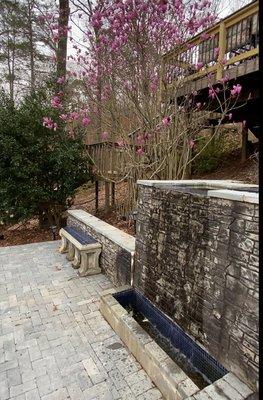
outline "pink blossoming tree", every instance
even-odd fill
[[[61,37],[70,34],[69,39],[75,52],[67,58],[75,63],[74,71],[69,71],[66,75],[58,77],[57,82],[63,88],[67,85],[67,91],[71,93],[71,100],[64,101],[64,92],[56,92],[50,103],[61,111],[60,120],[69,125],[72,135],[77,128],[85,129],[88,134],[95,134],[112,152],[112,142],[116,144],[116,151],[122,152],[122,162],[118,167],[118,180],[129,179],[132,184],[132,202],[136,196],[135,184],[137,179],[181,179],[188,175],[190,163],[199,155],[194,153],[195,146],[199,133],[208,124],[209,110],[218,112],[218,124],[213,135],[217,135],[221,122],[231,119],[231,112],[236,106],[242,87],[238,84],[228,88],[227,77],[216,85],[209,84],[205,102],[196,91],[181,95],[183,86],[181,66],[175,63],[164,71],[162,67],[162,54],[182,44],[189,38],[213,24],[216,18],[209,0],[190,0],[186,3],[182,0],[111,0],[89,1],[72,0],[70,18],[72,24],[77,26],[82,36],[81,44],[71,35],[72,27],[54,25],[54,40],[59,41]],[[207,67],[201,61],[192,57],[190,68],[192,72],[201,71]],[[161,96],[160,87],[167,87],[172,76],[172,93],[165,97]],[[100,160],[94,160],[96,172],[107,179],[111,179],[100,167]],[[55,129],[56,125],[47,120],[45,123],[48,129]],[[212,39],[207,33],[203,33],[200,40],[205,41]],[[214,51],[215,60],[219,57],[220,49],[215,46]],[[192,45],[187,43],[187,51],[193,51]],[[221,59],[222,67],[226,60]]]

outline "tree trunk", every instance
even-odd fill
[[[35,56],[34,42],[32,24],[32,3],[30,0],[28,3],[28,26],[29,42],[30,62],[30,87],[31,93],[34,93],[35,89],[35,59],[34,54]]]
[[[57,77],[64,76],[65,76],[66,72],[67,56],[67,42],[68,34],[66,31],[60,38],[59,43],[58,41],[57,60]],[[68,27],[69,13],[69,0],[59,0],[59,20],[58,18],[59,25],[59,29],[61,30]]]

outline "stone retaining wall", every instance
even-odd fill
[[[82,231],[91,235],[102,244],[102,251],[100,257],[100,266],[105,274],[108,276],[115,285],[123,285],[131,283],[131,270],[133,262],[133,256],[135,248],[135,238],[109,224],[82,210],[69,210],[67,224],[69,226],[76,227]]]
[[[185,188],[177,189],[173,182],[146,182],[139,182],[139,193],[136,236],[135,271],[134,282],[140,291],[189,333],[229,370],[235,373],[255,390],[257,386],[258,376],[258,272],[259,267],[258,256],[258,194],[249,192],[254,188],[250,185],[238,185],[227,182],[213,185],[206,182],[206,185],[189,181],[193,188],[189,190],[186,183],[181,183]],[[230,190],[240,188],[242,192]]]

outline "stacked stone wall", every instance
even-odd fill
[[[258,274],[259,270],[258,251],[258,204],[217,198],[140,185],[138,205],[134,281],[140,291],[205,347],[207,351],[222,363],[226,368],[235,373],[254,388],[257,386],[258,374]]]

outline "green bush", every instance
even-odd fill
[[[73,138],[68,135],[58,117],[58,111],[50,107],[51,92],[45,88],[23,99],[19,106],[14,106],[4,94],[0,93],[0,221],[5,223],[21,221],[37,215],[41,221],[46,220],[51,225],[61,226],[63,213],[69,206],[77,188],[89,180],[89,165],[83,142],[81,137]],[[42,119],[46,116],[52,117],[59,127],[56,131],[47,129],[42,125]]]

